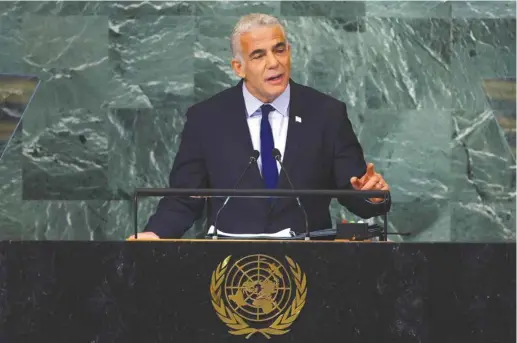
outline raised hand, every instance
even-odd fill
[[[389,186],[382,176],[378,173],[375,172],[373,163],[369,163],[365,174],[361,178],[353,177],[350,180],[352,187],[357,190],[378,190],[389,191]],[[370,201],[375,202],[380,202],[384,200],[383,198],[370,198]]]

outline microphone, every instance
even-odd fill
[[[240,183],[244,176],[251,166],[252,165],[256,163],[260,155],[259,151],[256,150],[255,149],[249,159],[249,161],[246,167],[239,177],[233,188],[236,189]],[[218,211],[215,218],[214,223],[214,232],[213,239],[217,239],[217,223],[222,210],[227,204],[231,197],[232,196],[227,196],[223,204]]]
[[[280,151],[276,148],[274,148],[272,152],[272,154],[274,158],[280,165],[281,169],[284,173],[288,182],[292,189],[293,190],[295,190],[294,185],[293,185],[289,176],[281,161],[281,155]],[[305,224],[305,228],[306,232],[305,236],[305,240],[310,240],[310,234],[307,214],[305,209],[298,196],[296,199],[298,206],[302,212],[304,216]]]

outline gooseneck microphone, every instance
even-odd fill
[[[292,183],[287,171],[284,167],[282,162],[281,161],[281,155],[280,151],[276,148],[274,148],[272,152],[272,154],[274,158],[280,165],[281,169],[284,173],[288,182],[291,187],[292,190],[295,190],[293,183]],[[305,240],[310,240],[310,234],[308,222],[308,219],[306,211],[301,202],[299,197],[296,197],[296,199],[298,206],[302,212],[304,216],[305,224],[305,228],[306,232],[305,236]]]
[[[246,167],[239,177],[233,188],[235,189],[238,187],[244,176],[251,166],[256,163],[260,155],[259,151],[256,150],[255,149],[249,159],[249,161]],[[213,239],[217,239],[217,223],[222,210],[224,209],[231,197],[232,196],[227,196],[223,204],[218,211],[215,218],[214,223],[214,233],[212,237]]]

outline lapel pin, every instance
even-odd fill
[[[302,121],[302,119],[300,117],[296,116],[295,117],[295,121],[299,123],[303,122]]]

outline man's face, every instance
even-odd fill
[[[258,99],[266,103],[270,103],[282,93],[286,88],[289,82],[291,65],[290,56],[290,48],[287,44],[285,37],[279,25],[258,28],[246,33],[242,34],[240,39],[241,47],[241,54],[243,63],[235,59],[232,60],[232,66],[237,75],[245,80],[248,90]]]

